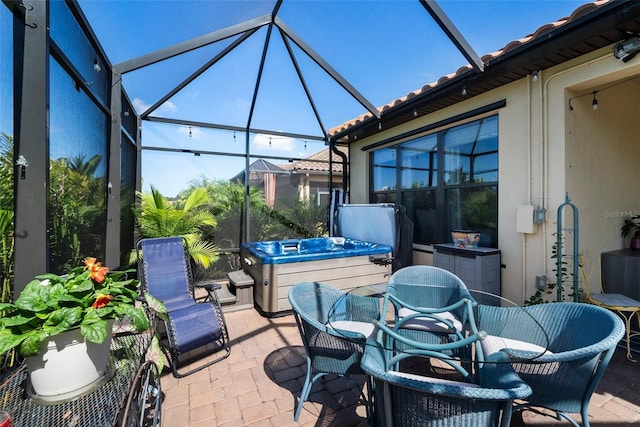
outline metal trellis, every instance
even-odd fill
[[[557,292],[557,301],[563,301],[562,293],[564,288],[563,278],[563,259],[570,256],[572,260],[573,272],[572,276],[573,284],[573,296],[574,302],[579,302],[579,275],[578,271],[579,265],[578,259],[579,249],[579,213],[578,209],[570,200],[568,193],[566,193],[565,202],[558,207],[557,214],[557,256],[556,260]],[[564,231],[573,233],[573,246],[571,255],[563,255],[564,237]],[[565,229],[563,226],[563,209],[570,207],[573,215],[572,227]]]

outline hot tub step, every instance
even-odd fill
[[[229,289],[226,283],[220,283],[221,287],[217,292],[218,297],[220,301],[221,305],[225,306],[226,305],[231,305],[236,303],[237,298]]]

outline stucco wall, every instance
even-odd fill
[[[625,247],[619,229],[626,213],[640,210],[639,190],[634,187],[640,150],[638,132],[640,128],[640,109],[636,107],[640,92],[640,78],[622,83],[626,79],[640,74],[640,57],[625,64],[613,57],[611,46],[541,73],[537,82],[528,77],[425,117],[419,117],[409,123],[351,144],[351,203],[367,203],[369,170],[368,153],[361,151],[362,147],[423,126],[505,99],[506,107],[499,109],[499,224],[498,245],[502,252],[502,295],[520,304],[535,292],[535,276],[547,275],[550,281],[555,281],[554,262],[551,258],[557,225],[556,214],[558,206],[563,203],[567,192],[579,210],[580,250],[588,249],[598,253]],[[547,222],[534,227],[532,234],[519,233],[516,229],[516,207],[525,205],[547,208]],[[426,252],[415,253],[415,262],[428,264],[432,260],[426,246]],[[595,112],[591,106],[593,90],[598,90],[599,109]],[[569,97],[577,97],[572,99],[573,111],[568,108]]]
[[[578,89],[570,91],[571,96],[579,96],[571,101],[574,109],[567,112],[566,129],[566,187],[573,201],[580,209],[580,251],[589,250],[597,253],[619,249],[628,245],[628,239],[621,238],[620,229],[624,219],[640,213],[640,190],[637,186],[640,152],[640,109],[637,104],[640,97],[640,78],[629,80],[628,72],[631,68],[625,68],[606,75],[606,81],[599,80],[587,81],[590,86],[585,89],[599,90],[596,94],[598,110],[592,108],[593,95],[581,96],[585,92],[584,85],[578,85]],[[640,73],[637,65],[635,72]]]

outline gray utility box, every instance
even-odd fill
[[[450,244],[437,244],[433,246],[433,265],[452,272],[464,282],[468,289],[484,291],[497,295],[501,295],[501,257],[500,250],[493,248],[463,248]]]

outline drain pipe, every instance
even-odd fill
[[[333,140],[330,144],[331,148],[331,152],[335,154],[341,158],[343,166],[342,177],[343,180],[342,183],[344,195],[348,194],[347,193],[348,162],[347,157],[344,153],[337,149],[337,146]],[[330,167],[330,187],[332,183],[332,168]],[[332,165],[331,159],[332,157],[330,154],[330,166]],[[331,187],[329,191],[332,191]]]
[[[532,205],[532,168],[531,164],[532,160],[532,116],[532,109],[533,99],[531,78],[527,77],[527,83],[526,88],[528,97],[527,112],[527,122],[526,127],[528,135],[527,136],[527,142],[526,159],[527,163],[526,167],[527,179],[527,192],[526,199],[528,205]],[[521,233],[522,255],[522,275],[521,279],[522,283],[522,304],[526,300],[527,290],[527,276],[528,272],[527,267],[527,254],[528,250],[527,245],[527,233]],[[541,71],[538,71],[538,79],[542,79]]]

